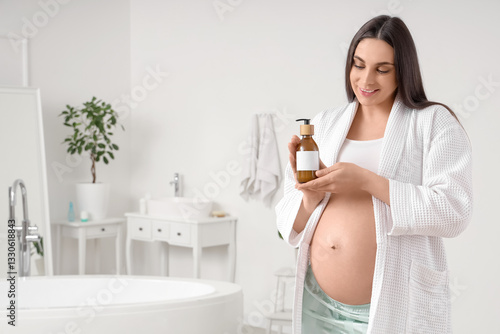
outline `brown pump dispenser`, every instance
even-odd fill
[[[310,119],[298,119],[295,121],[304,121],[304,125],[300,125],[300,134],[302,137],[296,151],[297,182],[304,183],[317,178],[315,173],[319,168],[319,150],[316,143],[312,137],[314,134],[314,125],[310,125]]]

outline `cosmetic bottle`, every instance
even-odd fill
[[[68,215],[67,219],[68,217],[68,222],[74,222],[75,220],[75,214],[73,204],[70,200],[69,206]]]
[[[89,218],[89,213],[86,211],[81,211],[80,214],[80,221],[83,222],[87,222]]]
[[[301,140],[296,150],[296,159],[297,181],[300,183],[304,183],[317,178],[315,173],[319,168],[319,150],[317,145],[312,136],[314,135],[314,125],[310,125],[310,119],[298,119],[295,121],[304,121],[304,124],[300,125],[300,130]]]

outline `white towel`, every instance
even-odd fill
[[[253,196],[256,177],[257,166],[259,145],[259,120],[256,114],[252,119],[250,134],[247,140],[248,142],[248,148],[245,152],[243,159],[243,164],[242,179],[240,185],[240,195],[246,200]]]
[[[242,180],[240,186],[240,194],[246,201],[250,198],[263,201],[266,206],[270,206],[274,195],[278,189],[281,181],[281,171],[278,148],[273,123],[272,115],[268,114],[262,115],[254,115],[252,119],[252,125],[249,140],[249,149],[247,150],[243,160],[243,167]]]
[[[262,200],[265,205],[269,207],[272,203],[272,199],[279,187],[281,179],[281,171],[278,147],[274,129],[272,115],[268,114],[264,114],[262,120],[262,130],[260,134],[259,150],[256,177],[256,188],[258,191],[258,199]]]

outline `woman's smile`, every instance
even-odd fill
[[[366,97],[370,97],[372,96],[379,91],[378,89],[370,90],[365,89],[361,88],[359,88],[361,94]]]

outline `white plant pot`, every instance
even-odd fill
[[[34,260],[37,273],[37,275],[44,276],[45,274],[45,269],[44,271],[45,266],[44,263],[44,259],[45,258],[41,257]]]
[[[77,207],[79,211],[75,213],[75,219],[79,222],[81,210],[89,213],[89,220],[93,220],[95,221],[104,219],[107,214],[109,199],[110,185],[107,183],[78,183],[76,186]]]

